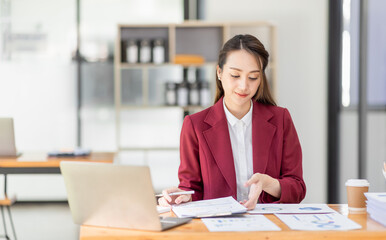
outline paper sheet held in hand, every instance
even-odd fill
[[[233,214],[244,213],[248,210],[245,207],[236,201],[233,197],[229,196],[229,197],[220,198],[207,200],[195,201],[172,206],[172,211],[179,217],[190,217],[199,218],[208,217],[225,216]]]

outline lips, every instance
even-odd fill
[[[240,97],[244,98],[248,96],[250,94],[243,94],[235,92],[237,96],[238,95]]]

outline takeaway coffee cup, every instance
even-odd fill
[[[369,186],[369,182],[365,179],[350,179],[346,181],[347,196],[348,204],[348,208],[350,212],[365,212],[366,210],[366,205],[365,201],[366,199],[364,193],[368,192]]]

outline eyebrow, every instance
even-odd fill
[[[230,67],[230,69],[236,70],[239,71],[243,71],[241,69],[233,67]],[[260,72],[260,70],[254,70],[249,73],[256,72]]]

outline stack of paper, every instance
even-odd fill
[[[368,200],[367,203],[367,211],[369,214],[371,218],[385,226],[386,226],[386,192],[371,193],[369,192],[364,194]]]
[[[247,210],[244,206],[239,203],[230,196],[228,197],[207,200],[195,201],[182,204],[178,205],[172,205],[172,210],[179,218],[186,217],[200,218],[207,217],[224,216],[241,213],[245,213]]]

